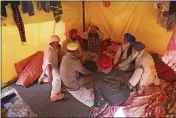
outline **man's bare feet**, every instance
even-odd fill
[[[64,94],[59,94],[53,97],[51,97],[51,101],[54,102],[55,102],[64,98]]]

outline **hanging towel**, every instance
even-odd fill
[[[51,9],[53,12],[53,13],[56,23],[60,21],[61,17],[61,14],[63,14],[62,9],[61,1],[51,1],[50,5],[51,3]]]
[[[37,9],[40,10],[38,11],[43,10],[48,13],[50,12],[50,1],[37,1]]]
[[[32,1],[22,1],[22,7],[23,13],[28,13],[30,15],[28,16],[33,16],[34,14],[34,9]]]
[[[15,22],[18,28],[20,35],[20,36],[22,43],[26,42],[25,31],[25,30],[22,18],[19,11],[18,6],[19,4],[20,6],[20,2],[18,1],[14,2],[16,1],[11,1],[11,5],[14,17]]]

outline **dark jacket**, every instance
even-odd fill
[[[93,78],[92,78],[94,93],[94,106],[99,107],[103,106],[107,101],[111,106],[117,106],[123,104],[128,98],[130,94],[130,90],[128,86],[128,81],[132,75],[132,73],[124,73],[123,71],[115,70],[117,69],[112,69],[112,71],[108,73],[98,72],[93,73]]]
[[[28,13],[30,15],[28,16],[33,16],[34,14],[34,9],[32,1],[22,1],[22,7],[23,13]]]

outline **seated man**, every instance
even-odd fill
[[[101,54],[102,50],[100,49],[102,49],[101,45],[104,35],[99,29],[97,26],[92,26],[88,31],[84,32],[82,38],[87,40],[88,42],[88,51],[84,54],[84,58],[83,61],[92,60],[94,58],[95,60],[95,57],[99,54]]]
[[[58,62],[59,64],[58,59],[58,55],[60,55],[59,47],[58,43],[59,45],[60,38],[56,35],[54,35],[50,37],[49,46],[44,52],[44,54],[43,67],[42,65],[43,72],[40,77],[38,81],[39,83],[44,82],[48,82],[52,83],[51,97],[51,101],[54,102],[60,99],[63,99],[64,95],[65,94],[61,94],[61,81],[59,73]]]
[[[154,83],[155,85],[159,85],[160,83],[160,81],[157,76],[157,72],[156,71],[154,62],[152,56],[146,51],[145,50],[145,45],[140,42],[136,42],[132,43],[133,48],[133,52],[137,54],[137,55],[135,59],[135,70],[132,76],[129,81],[130,85],[130,89],[131,89],[137,85],[138,83],[139,85],[139,87],[142,88],[146,85],[150,85]]]
[[[67,45],[68,53],[64,56],[63,57],[61,63],[60,69],[60,73],[61,79],[64,85],[71,94],[80,101],[87,105],[88,106],[92,106],[93,104],[93,100],[90,99],[90,97],[91,93],[85,88],[84,89],[84,85],[91,83],[91,72],[90,72],[82,65],[80,60],[79,59],[77,54],[78,48],[78,44],[73,42],[72,42]],[[84,94],[86,95],[83,95]],[[86,97],[87,96],[89,97]]]
[[[68,44],[72,42],[74,42],[78,44],[78,53],[81,58],[82,54],[82,51],[81,46],[79,42],[79,38],[82,38],[77,35],[77,30],[75,29],[73,29],[69,31],[69,38],[64,41],[62,45],[62,50],[64,54],[64,55],[68,52],[67,47]]]
[[[135,37],[129,33],[126,33],[124,36],[124,43],[122,43],[122,44],[117,51],[113,61],[114,65],[118,65],[120,68],[120,70],[127,71],[132,71],[130,70],[134,69],[134,58],[136,55],[132,53],[132,46],[131,44],[136,41]]]
[[[95,74],[94,72],[92,78],[94,93],[94,105],[91,109],[90,112],[93,116],[97,116],[106,106],[108,104],[111,106],[117,106],[123,104],[128,98],[130,94],[130,90],[128,86],[128,81],[132,74],[133,73],[126,73],[122,71],[119,71],[113,68],[112,67],[112,59],[106,55],[102,54],[98,56],[96,61],[98,68],[98,70]]]

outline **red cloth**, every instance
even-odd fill
[[[40,51],[39,53],[38,51],[36,55],[26,67],[19,77],[16,83],[17,85],[21,85],[22,86],[27,87],[32,84],[34,83],[34,81],[38,79],[42,72],[42,68],[44,53]]]
[[[158,63],[160,64],[155,64],[156,72],[157,70],[158,76],[159,78],[166,81],[167,82],[169,82],[176,81],[176,73],[168,66],[163,63]]]
[[[29,64],[36,55],[38,53],[36,53],[34,54],[19,62],[14,64],[17,75],[19,78],[20,75],[28,64]]]
[[[105,7],[109,7],[110,5],[110,1],[103,1],[103,6]]]

